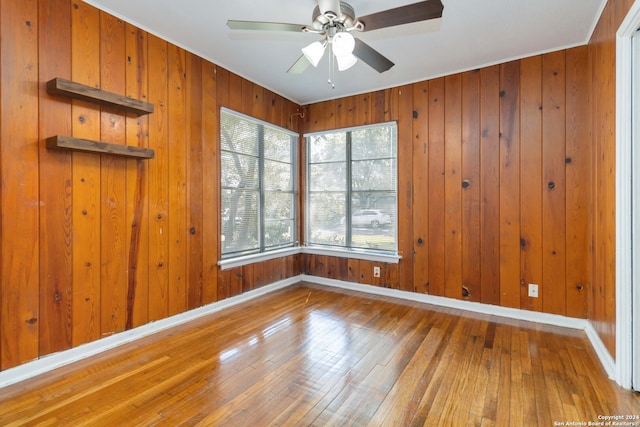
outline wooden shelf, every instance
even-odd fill
[[[139,159],[150,159],[155,157],[155,151],[152,149],[108,143],[90,140],[61,136],[55,136],[46,139],[46,147],[50,149],[80,151],[97,154],[107,154],[117,156]]]
[[[139,115],[149,114],[154,112],[154,105],[150,103],[145,102],[124,96],[60,78],[55,78],[47,82],[47,93],[55,95],[60,95],[95,103],[104,106],[111,107]]]

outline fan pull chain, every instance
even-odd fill
[[[330,59],[329,64],[330,70],[328,82],[332,89],[335,89],[334,78],[334,55],[330,53]]]

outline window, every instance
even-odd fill
[[[255,254],[292,246],[296,243],[296,149],[297,134],[223,108],[221,114],[221,221],[222,257],[227,258]]]
[[[397,251],[397,132],[395,122],[378,125],[306,135],[307,151],[307,203],[306,244],[359,251],[380,252],[396,255]]]

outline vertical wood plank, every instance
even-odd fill
[[[229,108],[230,86],[231,73],[227,70],[221,67],[216,66],[216,96],[218,107],[225,107]]]
[[[613,283],[608,273],[613,267],[609,264],[614,264],[614,254],[607,250],[611,248],[609,231],[613,225],[609,223],[610,214],[614,219],[614,212],[610,209],[608,193],[614,189],[607,168],[612,161],[610,157],[616,155],[610,147],[615,144],[612,136],[615,128],[614,119],[608,116],[613,113],[613,106],[609,99],[612,95],[614,72],[609,64],[615,63],[614,43],[607,43],[614,37],[611,24],[613,3],[609,3],[605,8],[591,40],[592,74],[592,130],[593,146],[592,161],[594,174],[593,183],[593,237],[592,286],[590,290],[591,308],[593,312],[590,316],[599,335],[611,353],[615,353],[615,337],[612,333],[613,313],[607,309],[606,297],[609,286]]]
[[[518,60],[500,65],[500,72],[500,187],[500,306],[518,308],[520,304],[520,188],[520,137],[519,88],[520,65]]]
[[[444,296],[451,298],[460,298],[462,294],[461,286],[462,282],[462,194],[461,180],[462,158],[462,109],[461,74],[456,74],[445,78],[445,163],[444,167],[445,175],[445,216],[444,220],[445,226],[445,289]]]
[[[387,288],[397,288],[397,284],[398,280],[397,278],[398,268],[398,264],[392,263],[387,263],[381,266],[381,276],[379,280],[379,286]]]
[[[227,101],[228,105],[221,104],[235,111],[242,112],[242,85],[243,79],[239,76],[230,72],[229,77],[229,91]]]
[[[528,284],[542,284],[542,129],[542,56],[536,56],[521,60],[520,91],[521,89],[520,109],[522,118],[521,125],[521,158],[520,173],[521,211],[520,215],[521,227],[521,282],[520,307],[525,310],[542,311],[542,298],[528,298]]]
[[[596,264],[602,268],[603,280],[603,289],[596,296],[601,305],[601,314],[603,321],[597,328],[605,327],[604,341],[610,350],[611,354],[615,354],[616,328],[616,312],[615,308],[616,294],[616,267],[615,256],[616,252],[615,233],[616,204],[615,185],[616,180],[615,123],[615,80],[616,76],[614,63],[616,55],[614,38],[621,18],[612,13],[607,30],[608,39],[602,59],[605,68],[598,71],[603,73],[602,77],[603,103],[601,110],[602,115],[597,115],[596,120],[602,132],[602,145],[599,154],[599,179],[601,187],[599,193],[601,198],[597,214],[601,229],[602,256]],[[612,2],[614,7],[620,2]]]
[[[360,260],[358,259],[349,258],[348,261],[348,281],[353,282],[359,282],[360,268]]]
[[[348,258],[344,258],[340,257],[342,258],[338,258],[338,270],[336,275],[336,279],[344,281],[348,280]],[[288,276],[291,277],[291,275]]]
[[[127,299],[127,281],[126,202],[126,160],[112,156],[102,156],[101,161],[101,273],[101,335],[107,335],[125,330]],[[102,89],[116,93],[123,93],[125,89],[125,29],[124,22],[101,11],[100,16],[100,77]],[[125,145],[125,119],[119,110],[104,107],[101,113],[101,141]]]
[[[500,304],[500,259],[499,234],[500,230],[499,195],[500,172],[499,141],[499,66],[491,66],[481,69],[481,150],[480,154],[482,159],[480,180],[481,194],[481,302],[488,304]]]
[[[185,311],[187,307],[187,293],[186,236],[187,230],[186,187],[186,148],[187,144],[186,123],[186,95],[185,82],[186,56],[184,50],[169,44],[168,54],[169,78],[168,109],[169,161],[168,169],[169,177],[169,218],[168,222],[169,242],[169,314],[173,315]]]
[[[72,307],[72,243],[71,154],[62,152],[56,153],[50,152],[40,143],[39,183],[40,193],[40,278],[40,297],[39,354],[42,355],[60,351],[72,347],[71,319]],[[39,1],[39,77],[41,82],[45,82],[56,77],[71,79],[71,6],[69,2],[59,4],[53,1]],[[41,138],[51,135],[71,135],[71,102],[62,102],[57,98],[48,95],[43,83],[39,84],[39,133]]]
[[[414,290],[419,293],[428,293],[429,279],[429,201],[428,197],[429,191],[429,110],[430,95],[428,81],[414,84],[413,101],[414,105],[413,122],[413,149],[412,153],[413,161],[413,204],[412,208],[413,228],[413,245],[414,267],[413,282]]]
[[[328,266],[327,263],[329,257],[325,255],[314,255],[312,259],[311,265],[313,274],[320,277],[327,277],[327,270]],[[360,273],[357,269],[355,273]]]
[[[241,101],[240,112],[259,119],[259,118],[254,116],[255,112],[259,112],[257,107],[254,107],[257,103],[254,97],[254,84],[246,79],[244,78],[240,78]]]
[[[429,81],[429,94],[430,98],[429,113],[429,145],[428,149],[429,161],[428,167],[429,171],[428,213],[429,235],[428,239],[429,279],[428,293],[433,295],[444,296],[445,290],[445,211],[445,123],[445,83],[444,78],[440,78]]]
[[[461,185],[462,189],[462,272],[463,298],[473,301],[480,301],[481,291],[480,279],[481,275],[480,204],[480,170],[481,166],[480,147],[480,72],[476,70],[462,74],[462,181]]]
[[[337,100],[330,100],[322,103],[324,106],[323,110],[324,114],[322,122],[324,123],[320,128],[320,130],[333,129],[338,126],[337,122],[338,102]]]
[[[203,150],[202,154],[204,191],[203,198],[203,214],[207,219],[202,223],[203,243],[203,280],[202,301],[204,305],[218,300],[217,291],[218,287],[217,283],[218,269],[217,263],[219,256],[218,244],[220,232],[220,217],[219,184],[220,180],[218,139],[219,131],[219,118],[217,103],[217,87],[216,83],[217,71],[215,65],[209,62],[204,62],[202,80],[203,78],[202,104],[203,114]]]
[[[281,127],[287,128],[290,123],[287,119],[285,124],[283,122],[284,115],[283,112],[283,99],[267,89],[263,89],[262,99],[263,103],[262,108],[264,111],[266,121]],[[296,120],[300,117],[294,117],[291,120]]]
[[[266,262],[262,262],[254,264],[253,275],[253,285],[252,289],[256,289],[262,286],[266,283],[265,278],[265,270]]]
[[[149,147],[155,149],[155,159],[148,164],[149,188],[149,292],[148,315],[150,321],[157,320],[167,317],[169,312],[168,300],[169,286],[169,232],[168,221],[169,199],[169,158],[168,135],[168,43],[153,35],[148,35],[148,70],[149,102],[154,103],[154,113],[149,116]]]
[[[373,269],[374,263],[368,260],[360,260],[360,266],[359,264],[360,269],[358,282],[362,284],[374,285],[373,273]],[[400,286],[402,289],[402,282]]]
[[[187,200],[186,208],[189,233],[187,237],[187,307],[191,309],[202,305],[203,259],[203,161],[202,155],[203,151],[202,138],[203,134],[202,93],[202,59],[190,53],[186,53],[186,98],[188,123],[186,161],[187,166],[186,170]]]
[[[248,264],[241,267],[241,274],[242,280],[241,291],[242,293],[250,291],[256,289],[255,283],[255,279],[254,272],[255,264]]]
[[[544,312],[566,315],[566,265],[565,239],[566,235],[565,166],[565,115],[566,111],[565,100],[565,66],[564,51],[543,55],[543,62],[543,186],[543,283],[540,291]]]
[[[238,267],[230,270],[229,294],[229,296],[235,296],[241,294],[243,291],[243,284],[244,280],[243,276],[242,267]]]
[[[280,264],[278,259],[272,259],[264,262],[263,265],[263,281],[262,279],[263,284],[269,284],[279,280],[277,277],[277,270]]]
[[[127,291],[127,308],[126,329],[146,324],[149,318],[149,214],[148,162],[139,160],[126,160],[126,196],[127,204],[126,213],[127,235],[125,240],[128,252],[127,259],[128,278]],[[126,86],[125,93],[130,97],[148,102],[148,42],[147,33],[127,23],[125,27],[126,69]],[[149,148],[149,115],[138,116],[130,114],[126,118],[126,145]]]
[[[338,257],[332,256],[328,257],[327,264],[328,262],[327,271],[327,277],[333,279],[335,279],[338,268]]]
[[[409,218],[412,213],[413,163],[412,159],[413,149],[412,127],[413,123],[413,85],[408,85],[399,88],[399,100],[398,104],[399,116],[397,127],[398,134],[397,143],[398,205],[397,218]],[[399,221],[397,235],[398,254],[402,257],[399,264],[399,289],[410,291],[414,291],[413,278],[413,226],[412,221]],[[371,265],[367,274],[372,274],[373,270]]]
[[[218,288],[216,293],[217,295],[217,301],[223,300],[229,297],[230,285],[231,278],[230,274],[230,270],[218,270],[218,274],[217,281]]]
[[[16,1],[1,0],[0,5],[0,65],[2,63],[0,101],[0,177],[2,184],[2,196],[0,200],[0,253],[2,257],[0,264],[0,327],[1,334],[0,369],[6,369],[36,358],[38,354],[39,316],[39,211],[39,197],[38,162],[38,125],[23,126],[25,116],[36,121],[38,116],[38,5],[36,0]]]
[[[356,96],[356,123],[359,125],[366,125],[371,123],[369,120],[370,111],[369,110],[369,100],[370,94],[367,93]]]
[[[566,91],[567,95],[566,151],[566,209],[567,213],[566,228],[566,253],[567,316],[585,318],[588,314],[587,290],[590,272],[589,265],[590,255],[591,231],[589,223],[591,201],[589,187],[591,176],[590,170],[591,134],[588,127],[583,125],[589,121],[590,92],[584,89],[589,87],[589,74],[584,70],[589,70],[588,48],[584,46],[566,51]]]
[[[251,98],[252,102],[251,109],[244,111],[249,111],[251,116],[267,121],[267,109],[263,108],[265,107],[264,103],[265,89],[257,84],[251,83]]]
[[[369,100],[370,104],[369,111],[369,116],[372,123],[381,123],[386,121],[385,114],[385,90],[379,90],[370,94]]]
[[[100,232],[101,208],[100,156],[92,154],[72,153],[72,194],[73,242],[72,256],[73,262],[72,335],[73,347],[100,338],[101,280],[100,274],[101,250]],[[71,57],[72,80],[93,87],[100,87],[100,15],[97,9],[85,3],[71,0],[72,8],[71,32],[72,36]],[[90,103],[72,100],[72,137],[100,140],[100,108]]]
[[[336,105],[336,128],[342,128],[354,126],[357,122],[357,110],[358,105],[356,96],[350,96],[337,100]]]
[[[399,88],[393,88],[385,89],[384,121],[393,121],[399,119],[398,109],[399,105]]]

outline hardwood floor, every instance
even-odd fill
[[[0,390],[0,425],[170,425],[214,425],[237,426],[286,425],[343,426],[347,425],[400,426],[418,425],[439,426],[443,425],[550,426],[568,422],[597,422],[602,415],[640,415],[640,395],[617,388],[606,376],[583,332],[570,330],[356,293],[303,284],[288,288],[102,354],[51,373]]]

